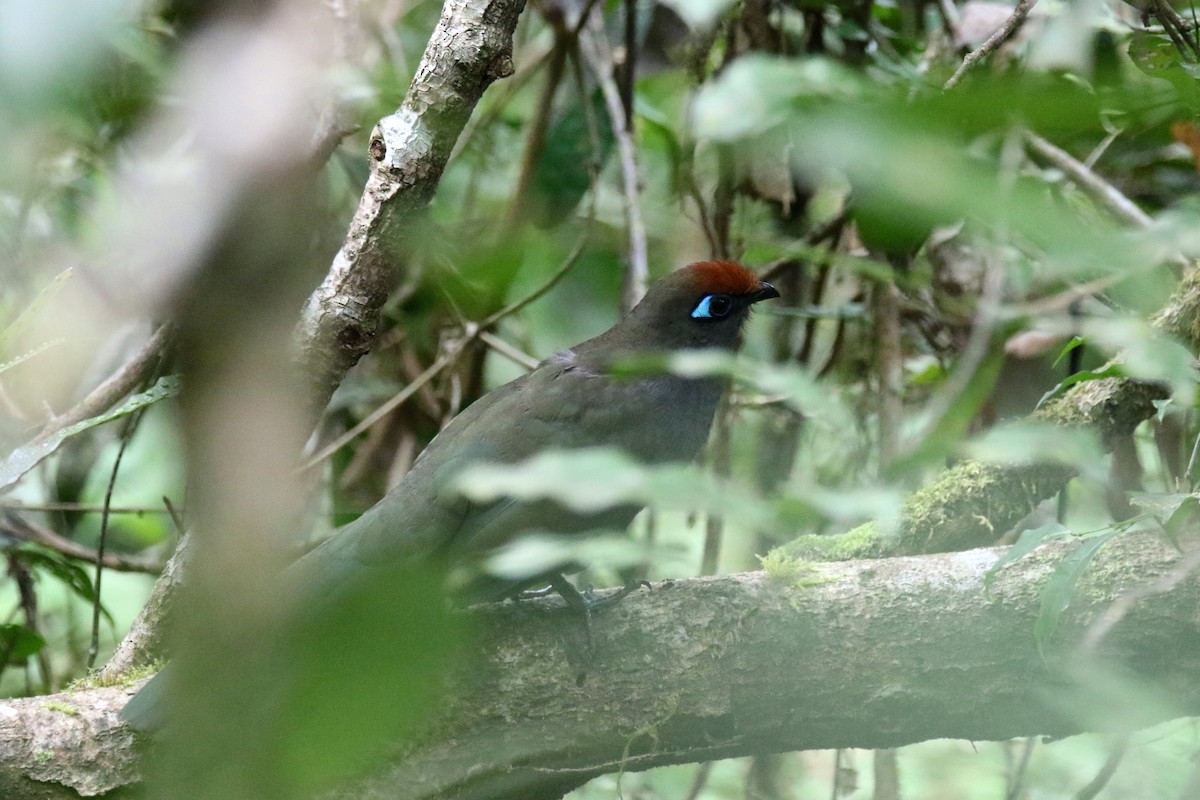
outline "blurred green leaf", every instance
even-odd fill
[[[376,767],[443,706],[448,674],[472,654],[463,647],[468,634],[466,617],[450,612],[442,588],[442,572],[427,565],[409,566],[387,564],[376,570],[360,564],[353,574],[328,581],[304,571],[295,574],[290,599],[304,599],[293,615],[238,656],[238,670],[228,669],[229,653],[186,645],[170,665],[171,675],[164,694],[168,724],[160,731],[149,767],[170,796],[192,796],[189,787],[203,785],[220,798],[222,786],[269,786],[282,797],[307,797]],[[220,631],[207,642],[221,641]]]
[[[547,128],[545,146],[532,174],[530,203],[532,223],[543,228],[551,228],[560,224],[572,214],[591,184],[591,167],[600,170],[615,140],[600,89],[595,89],[590,98],[590,110],[577,100],[566,105],[551,121]],[[589,111],[596,122],[599,152],[594,152],[589,133],[588,115]]]
[[[748,53],[734,62],[715,80],[703,85],[692,105],[693,132],[699,138],[722,142],[732,142],[758,134],[787,120],[792,102],[803,98],[815,100],[856,97],[861,94],[863,85],[859,77],[834,61],[818,58],[799,60]]]
[[[999,571],[1006,566],[1019,560],[1042,544],[1067,538],[1072,535],[1070,530],[1057,521],[1050,521],[1036,528],[1024,530],[1014,544],[1010,546],[985,575],[985,587],[990,587]]]
[[[34,2],[19,0],[1,0],[0,5],[0,91],[9,96],[35,102],[38,97],[64,88],[87,74],[127,21],[132,6],[124,0],[91,0],[85,3],[75,3],[68,0],[41,0]]]
[[[1068,356],[1073,351],[1084,344],[1086,340],[1079,336],[1073,336],[1063,347],[1053,362],[1052,366],[1058,366],[1064,358]],[[1045,398],[1042,399],[1044,403]]]
[[[1130,498],[1130,503],[1143,509],[1150,510],[1157,519],[1163,523],[1163,532],[1177,551],[1183,552],[1180,542],[1181,537],[1192,528],[1200,512],[1200,495],[1192,494],[1140,494]]]
[[[1124,372],[1120,364],[1116,363],[1111,363],[1099,370],[1082,370],[1069,376],[1057,384],[1040,398],[1037,404],[1038,409],[1049,401],[1061,395],[1069,388],[1079,383],[1122,376]]]
[[[53,576],[65,584],[74,595],[89,605],[96,601],[96,594],[90,575],[82,564],[58,552],[30,543],[21,543],[11,551],[12,555],[26,564],[34,571],[40,570]],[[100,612],[110,624],[115,624],[109,611],[101,603]]]
[[[1010,465],[1055,464],[1072,467],[1085,476],[1102,480],[1106,474],[1104,466],[1105,454],[1093,431],[1079,428],[1070,428],[1046,422],[1027,420],[998,425],[964,446],[963,452],[966,457],[987,462]]]
[[[22,625],[6,623],[0,625],[0,672],[10,663],[21,663],[42,649],[46,643],[45,639],[39,634]]]
[[[1167,383],[1185,406],[1193,402],[1198,375],[1194,357],[1188,348],[1156,329],[1146,320],[1133,317],[1123,317],[1114,319],[1090,320],[1084,325],[1085,333],[1089,339],[1119,358],[1122,371],[1128,376]]]
[[[554,450],[542,452],[518,464],[478,464],[465,468],[455,480],[455,487],[472,501],[487,502],[510,497],[520,500],[553,499],[577,511],[593,512],[629,503],[648,506],[663,511],[680,510],[719,513],[736,518],[750,526],[767,524],[772,512],[753,491],[685,465],[645,466],[613,448],[588,448],[576,450]]]
[[[485,565],[485,571],[497,577],[517,581],[556,569],[561,569],[562,565],[575,563],[612,570],[618,570],[643,563],[652,555],[645,546],[623,535],[590,535],[586,537],[567,537],[530,532],[504,545],[488,556]]]
[[[991,396],[1004,361],[1003,348],[993,347],[978,366],[959,394],[951,400],[941,417],[935,420],[932,427],[923,431],[914,445],[907,445],[911,450],[886,468],[889,476],[901,476],[921,467],[942,460],[957,447],[967,433],[972,422],[978,418],[978,412]]]

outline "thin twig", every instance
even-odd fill
[[[957,36],[961,18],[957,6],[955,6],[953,0],[938,0],[938,5],[945,28],[946,33],[953,37]]]
[[[34,579],[29,567],[14,554],[8,554],[8,572],[15,582],[18,592],[18,603],[25,620],[25,627],[36,635],[40,635],[38,620],[38,599]],[[42,694],[49,694],[52,686],[52,669],[47,648],[39,648],[34,656],[41,674]],[[31,693],[32,688],[29,670],[29,663],[27,660],[26,673],[26,690]],[[5,666],[12,651],[6,649],[1,651],[5,659],[0,662],[0,669]]]
[[[1190,488],[1194,491],[1195,485],[1193,478],[1194,471],[1197,461],[1198,456],[1200,456],[1200,435],[1198,435],[1193,445],[1190,455],[1186,470],[1184,474]]]
[[[1130,734],[1123,734],[1117,738],[1108,757],[1095,777],[1075,795],[1074,800],[1093,800],[1107,784],[1119,766],[1128,749],[1130,741]]]
[[[99,513],[104,510],[103,506],[90,503],[74,502],[46,502],[42,503],[0,503],[0,511],[25,512],[64,512]],[[163,508],[143,506],[115,506],[108,509],[108,513],[140,516],[150,514],[166,514],[170,512]]]
[[[119,443],[106,489],[103,504],[95,563],[91,628],[91,633],[87,659],[87,667],[90,671],[94,666],[99,650],[100,619],[102,610],[101,597],[102,582],[106,553],[108,528],[111,516],[110,511],[115,485],[124,454],[138,422],[144,411],[144,407],[125,418],[119,439]],[[156,369],[161,363],[160,359],[156,364]]]
[[[1124,128],[1115,128],[1106,135],[1104,139],[1093,148],[1083,163],[1089,169],[1093,169],[1095,165],[1119,135],[1124,132]]]
[[[1036,737],[1029,736],[1024,739],[1021,754],[1015,769],[1007,778],[1007,787],[1004,800],[1018,800],[1022,796],[1024,783],[1031,757],[1037,741]]]
[[[362,420],[307,460],[300,469],[305,471],[319,464],[406,401],[442,371],[456,360],[462,349],[464,342],[452,347],[442,354],[416,378],[395,395]]]
[[[895,749],[884,749],[874,751],[873,765],[874,785],[872,796],[872,800],[900,800],[899,775],[897,754]]]
[[[102,556],[96,551],[64,537],[52,530],[11,513],[0,524],[0,529],[7,535],[37,544],[60,553],[70,558],[94,564],[100,562],[106,568],[119,571],[158,574],[166,563],[163,559],[140,556],[131,556],[118,553],[107,553]]]
[[[1064,172],[1091,196],[1119,219],[1138,228],[1146,228],[1152,224],[1152,218],[1110,183],[1069,154],[1031,131],[1026,131],[1025,136],[1026,142],[1036,152],[1056,167]]]
[[[1115,273],[1067,288],[1060,292],[1046,297],[1021,303],[1008,304],[1009,312],[1016,316],[1040,316],[1064,310],[1082,299],[1105,291],[1129,277],[1126,273]]]
[[[844,228],[848,218],[849,209],[845,207],[806,234],[804,241],[805,247],[814,247],[828,240],[834,244]],[[770,281],[778,277],[782,271],[794,265],[796,261],[796,256],[784,256],[768,264],[759,274],[760,279]]]
[[[732,450],[731,431],[731,410],[728,393],[722,399],[716,415],[710,450],[712,464],[712,472],[721,479],[727,479],[731,473]],[[710,512],[705,519],[705,537],[702,554],[702,560],[699,575],[704,576],[716,575],[719,562],[719,553],[723,536],[724,520],[720,514]]]
[[[595,193],[593,190],[591,210],[584,229],[572,250],[556,271],[535,291],[495,312],[479,323],[479,327],[484,330],[491,329],[498,322],[520,311],[543,296],[556,286],[571,270],[582,253],[589,239],[594,220],[595,202]]]
[[[583,54],[594,74],[604,99],[619,152],[622,176],[622,184],[629,241],[628,266],[624,283],[622,306],[626,312],[638,303],[645,293],[649,278],[646,232],[641,209],[639,180],[636,153],[632,135],[625,122],[620,93],[611,73],[612,62],[601,16],[591,12],[580,41]]]
[[[905,452],[911,453],[934,432],[950,411],[955,401],[965,393],[988,355],[1000,308],[1004,284],[1004,269],[989,259],[984,268],[982,296],[977,304],[975,317],[966,344],[962,350],[955,368],[948,377],[943,387],[932,399],[925,415],[927,420],[920,435],[906,443]]]
[[[1200,46],[1189,37],[1188,25],[1173,7],[1164,0],[1152,0],[1155,14],[1163,24],[1164,28],[1182,57],[1189,57],[1194,62],[1200,58]]]
[[[624,0],[624,58],[619,89],[624,114],[625,130],[632,134],[633,128],[634,90],[638,49],[637,28],[637,0]]]
[[[996,31],[981,45],[975,50],[967,54],[960,65],[943,86],[944,92],[952,89],[960,82],[967,71],[979,61],[995,51],[1013,36],[1038,0],[1020,0],[1011,15],[1000,28]]]
[[[301,470],[307,470],[323,461],[410,398],[443,370],[455,362],[468,343],[477,338],[483,339],[492,348],[530,368],[537,365],[536,361],[489,333],[489,329],[505,318],[520,311],[546,294],[572,269],[587,244],[595,221],[596,201],[595,170],[593,178],[589,211],[585,227],[571,252],[557,270],[535,291],[490,315],[479,323],[464,323],[462,336],[455,346],[440,356],[402,390],[358,423],[311,457],[302,465]],[[505,352],[502,347],[513,351]]]
[[[508,103],[540,69],[543,61],[549,57],[554,49],[554,44],[523,58],[523,62],[518,68],[515,74],[503,82],[501,91],[483,112],[471,115],[457,139],[447,160],[447,166],[453,164],[460,156],[477,131],[486,129],[498,119],[507,107]]]
[[[44,439],[69,426],[104,413],[129,394],[157,367],[170,336],[171,326],[164,324],[157,329],[134,356],[72,408],[48,422],[39,434],[37,439]]]
[[[839,748],[834,751],[833,778],[831,792],[831,800],[838,800],[845,793],[841,781],[843,770],[842,761],[845,754],[845,749]]]
[[[485,330],[480,330],[478,337],[481,341],[496,352],[512,361],[518,365],[530,370],[534,369],[540,364],[539,360],[523,352],[499,337]]]
[[[569,52],[575,45],[575,40],[564,27],[554,26],[555,38],[545,79],[534,113],[529,124],[529,131],[515,187],[512,194],[504,227],[505,232],[514,232],[522,226],[527,208],[526,198],[533,175],[545,149],[546,141],[554,100],[563,76]]]
[[[873,316],[875,320],[874,332],[877,364],[878,394],[878,463],[880,474],[884,473],[898,454],[900,425],[902,411],[903,359],[900,330],[899,291],[893,279],[886,279],[876,283],[871,294]]]
[[[712,765],[712,761],[707,761],[700,764],[693,777],[692,783],[687,793],[684,797],[684,800],[697,800],[707,783],[711,771]]]
[[[711,216],[714,238],[714,242],[711,257],[719,259],[731,258],[731,229],[734,210],[734,200],[735,194],[733,153],[729,146],[718,145],[716,149],[718,178],[713,197]]]
[[[183,536],[186,531],[183,520],[181,510],[176,508],[168,496],[164,495],[162,501],[167,512],[170,516],[175,527],[178,535]]]

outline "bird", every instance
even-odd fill
[[[551,355],[530,372],[484,395],[459,414],[427,445],[404,478],[383,499],[305,558],[325,575],[333,574],[328,564],[340,561],[353,571],[419,555],[435,555],[452,564],[487,554],[529,530],[569,536],[624,529],[641,509],[634,503],[595,511],[577,511],[552,500],[472,502],[458,493],[454,479],[467,466],[482,463],[517,463],[543,451],[611,447],[645,465],[692,462],[705,445],[726,382],[719,376],[684,377],[667,372],[629,376],[613,370],[647,355],[709,349],[737,351],[751,306],[760,301],[780,297],[776,288],[739,263],[717,260],[692,263],[660,279],[625,317],[603,334]],[[529,576],[528,584],[546,580],[569,592],[552,569],[549,574]]]
[[[735,352],[741,345],[743,328],[753,304],[780,296],[778,290],[747,268],[733,261],[712,260],[692,263],[668,274],[650,287],[642,300],[610,329],[575,346],[554,353],[528,373],[485,394],[452,419],[427,445],[403,479],[373,506],[288,568],[295,588],[316,599],[338,594],[344,587],[419,559],[441,565],[472,562],[530,531],[569,536],[624,529],[641,509],[632,503],[594,511],[579,511],[549,499],[473,501],[459,492],[455,479],[469,465],[518,463],[542,451],[608,447],[648,465],[693,461],[705,446],[726,381],[718,376],[683,376],[665,372],[631,374],[620,367],[649,355],[711,349]],[[501,599],[534,585],[547,583],[586,618],[595,602],[582,596],[561,574],[580,565],[567,564],[499,584],[481,575],[471,599]],[[155,677],[125,707],[122,716],[136,728],[157,726]]]

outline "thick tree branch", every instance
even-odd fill
[[[1002,550],[825,564],[788,582],[755,573],[661,584],[596,617],[596,661],[584,686],[576,686],[563,643],[570,620],[556,600],[509,603],[476,611],[490,637],[482,646],[483,659],[451,687],[443,718],[381,773],[345,791],[347,797],[495,798],[553,796],[600,773],[769,752],[839,747],[890,747],[937,737],[995,740],[1038,734],[1063,736],[1083,731],[1129,729],[1200,710],[1200,578],[1164,581],[1182,558],[1159,534],[1131,533],[1109,541],[1093,558],[1054,633],[1040,647],[1033,634],[1047,580],[1075,542],[1047,546],[998,572],[990,587],[984,582]],[[106,688],[0,702],[0,786],[8,797],[72,797],[137,782],[140,764],[132,739],[115,715],[133,688]],[[1107,613],[1124,594],[1141,592],[1114,623]],[[1096,643],[1086,637],[1099,618],[1112,626]]]
[[[405,229],[433,197],[452,148],[484,90],[496,79],[513,74],[512,37],[524,0],[448,0],[404,100],[396,112],[380,121],[370,137],[371,173],[346,238],[321,286],[310,296],[296,335],[301,372],[310,383],[310,404],[314,414],[320,411],[346,372],[369,350],[377,332],[380,309],[403,275]]]

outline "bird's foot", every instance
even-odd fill
[[[563,599],[569,609],[581,619],[583,636],[582,657],[577,660],[576,684],[582,686],[594,659],[595,649],[592,624],[592,613],[597,610],[614,606],[631,593],[644,586],[649,590],[650,584],[646,581],[630,581],[620,590],[610,595],[600,598],[596,598],[590,585],[582,593],[562,575],[552,577],[550,589],[559,594]]]
[[[586,679],[587,673],[594,659],[594,641],[591,622],[591,605],[582,593],[561,574],[551,579],[551,588],[562,597],[569,611],[577,615],[582,623],[583,642],[581,647],[577,646],[574,650],[568,646],[568,659],[576,669],[576,685],[581,687]],[[572,658],[573,653],[576,657]]]
[[[648,590],[652,588],[650,582],[643,580],[629,580],[619,591],[604,597],[596,597],[592,586],[586,587],[582,595],[590,610],[594,611],[615,606],[630,594],[643,587]]]

